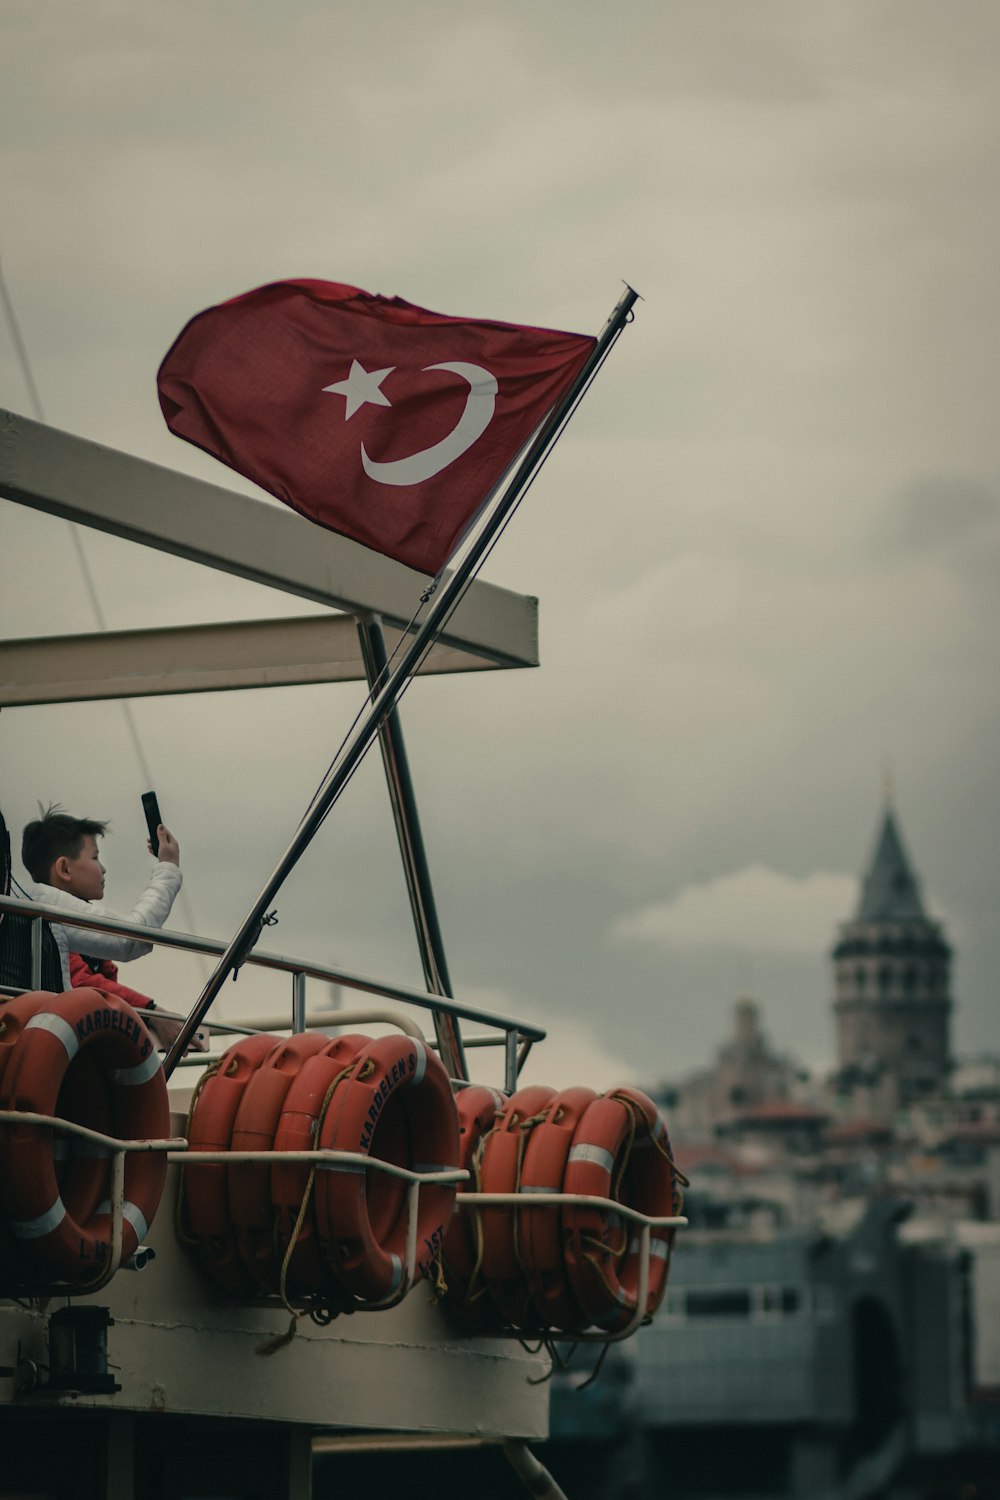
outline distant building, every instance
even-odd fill
[[[838,1057],[837,1092],[854,1106],[847,1112],[875,1119],[889,1119],[898,1108],[942,1091],[950,1066],[950,967],[952,952],[940,923],[927,916],[916,876],[902,840],[892,807],[887,805],[855,916],[843,924],[832,954],[835,972]]]
[[[659,1087],[677,1164],[690,1180],[664,1308],[631,1346],[614,1346],[603,1409],[566,1374],[554,1378],[553,1450],[561,1463],[574,1454],[573,1493],[622,1500],[668,1492],[679,1499],[853,1500],[891,1494],[895,1500],[943,1500],[1000,1495],[1000,1058],[990,1055],[953,1063],[951,1051],[950,947],[940,923],[929,917],[892,808],[886,805],[855,915],[842,925],[833,952],[838,1066],[833,1078],[809,1075],[768,1041],[757,1003],[744,996],[711,1065]],[[597,1434],[614,1444],[612,1465],[600,1458]]]
[[[675,1139],[691,1141],[711,1140],[718,1126],[761,1106],[793,1097],[803,1077],[801,1066],[773,1049],[761,1025],[759,1004],[745,995],[735,1003],[732,1033],[718,1048],[713,1065],[666,1087],[662,1093]]]

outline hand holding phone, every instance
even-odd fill
[[[159,852],[159,839],[158,830],[163,821],[161,817],[156,794],[151,791],[142,794],[141,800],[153,856],[158,858]]]

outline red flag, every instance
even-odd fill
[[[532,327],[446,316],[344,285],[314,280],[292,280],[263,287],[200,313],[186,326],[166,356],[157,375],[160,403],[170,431],[202,448],[311,519],[425,573],[437,573],[493,485],[581,369],[596,342],[593,338]]]

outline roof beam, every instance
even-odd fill
[[[0,494],[14,502],[341,610],[378,612],[388,624],[405,628],[428,581],[423,576],[348,539],[307,522],[283,506],[254,499],[66,433],[0,408]],[[537,600],[479,581],[474,582],[442,634],[446,644],[502,667],[538,665]]]
[[[0,658],[0,708],[46,704],[361,680],[366,676],[354,617],[330,612],[326,615],[103,633],[69,637],[52,636],[8,641]],[[493,667],[488,659],[439,642],[432,649],[420,670],[426,674],[466,671]],[[403,632],[390,626],[386,631],[387,647],[391,655]]]

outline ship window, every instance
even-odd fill
[[[860,966],[855,970],[855,979],[858,990],[864,990],[866,983],[866,971],[864,967]]]
[[[915,968],[908,965],[903,974],[903,986],[906,991],[911,992],[916,988],[917,980],[917,973]]]
[[[798,1286],[767,1286],[763,1288],[762,1305],[764,1312],[775,1314],[792,1315],[799,1311],[801,1304],[801,1296]]]
[[[882,966],[878,972],[878,983],[880,991],[885,992],[891,988],[892,980],[892,970],[887,966]]]
[[[751,1294],[749,1288],[717,1288],[719,1289],[689,1290],[687,1294],[686,1310],[689,1317],[749,1317],[751,1310]]]

